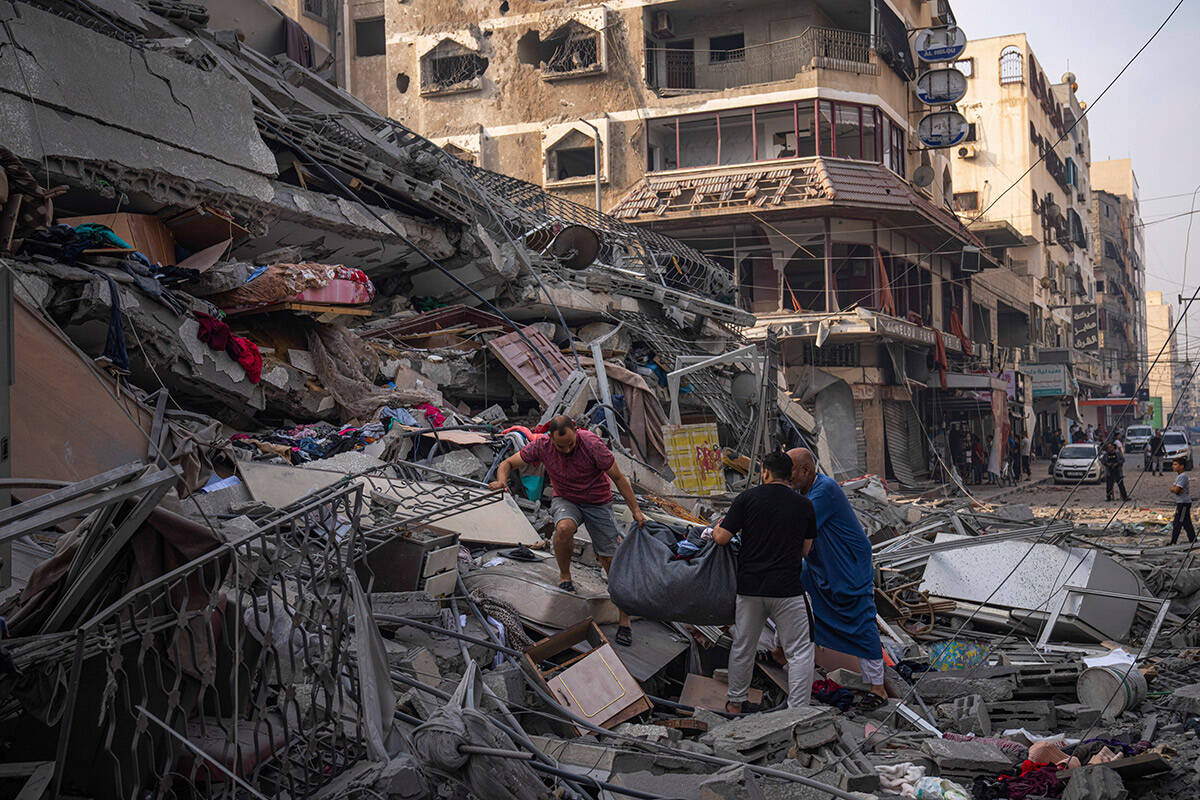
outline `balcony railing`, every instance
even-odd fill
[[[718,91],[731,88],[791,79],[803,71],[818,68],[877,75],[879,66],[871,61],[871,36],[866,33],[836,29],[811,27],[797,37],[735,50],[711,50],[646,48],[649,85],[665,94]]]

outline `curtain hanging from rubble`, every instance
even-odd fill
[[[318,378],[334,399],[345,421],[353,419],[375,419],[380,408],[386,406],[410,406],[425,403],[439,403],[443,400],[437,393],[422,389],[384,389],[375,385],[373,378],[380,370],[380,360],[375,351],[360,338],[341,325],[322,325],[308,332],[308,346]]]

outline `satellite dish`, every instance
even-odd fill
[[[550,254],[562,265],[570,269],[581,270],[594,263],[600,249],[600,238],[593,230],[579,225],[571,225],[566,227],[556,235],[550,247]]]
[[[739,372],[732,380],[730,393],[734,400],[744,405],[749,406],[757,401],[760,388],[758,378],[751,372]]]
[[[933,181],[935,177],[935,172],[931,166],[924,164],[915,169],[912,176],[912,183],[918,187],[923,188],[929,186]]]

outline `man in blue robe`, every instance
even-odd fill
[[[877,628],[871,544],[844,492],[835,480],[818,472],[815,458],[810,450],[798,448],[788,452],[793,461],[792,487],[812,501],[816,516],[817,536],[810,555],[804,561],[802,579],[814,618],[814,640],[820,646],[858,657],[862,676],[874,695],[886,701],[881,641]]]

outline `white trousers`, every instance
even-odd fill
[[[741,703],[747,701],[759,636],[768,617],[774,624],[788,662],[788,707],[795,707],[809,705],[814,671],[814,645],[811,639],[807,602],[804,594],[790,597],[762,597],[737,595],[735,629],[728,670],[729,688],[727,698],[730,703]]]

